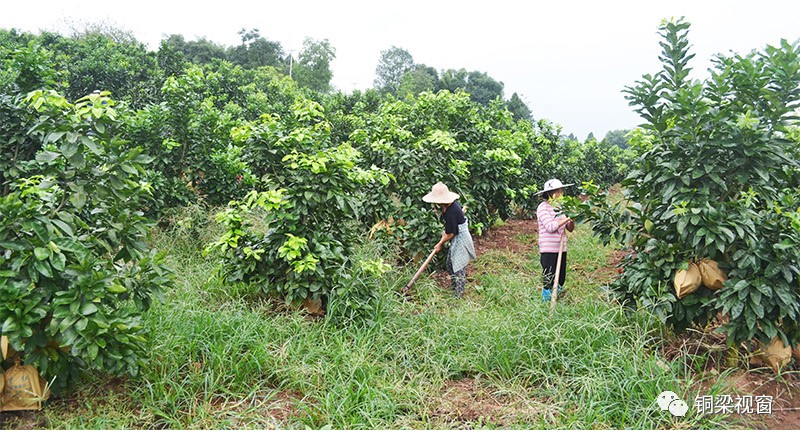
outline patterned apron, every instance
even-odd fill
[[[448,266],[452,268],[453,273],[458,272],[466,267],[468,263],[476,257],[473,241],[468,228],[468,221],[459,225],[458,233],[452,238],[448,256],[449,262]]]

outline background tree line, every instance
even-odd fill
[[[14,29],[0,31],[0,44],[7,48],[34,43],[52,52],[61,75],[59,81],[65,88],[65,97],[75,100],[96,90],[110,90],[119,98],[136,107],[159,101],[161,83],[170,76],[181,74],[190,64],[218,66],[226,62],[244,69],[267,69],[291,78],[301,87],[320,94],[333,92],[331,63],[337,52],[328,40],[305,39],[302,48],[297,55],[288,54],[280,42],[269,40],[257,29],[241,29],[238,33],[242,42],[234,46],[225,46],[202,37],[187,41],[183,35],[173,34],[164,38],[157,51],[150,51],[129,32],[101,22],[73,25],[69,37],[46,31],[38,35],[20,32]],[[495,99],[504,99],[504,84],[484,72],[461,69],[440,69],[417,63],[406,49],[393,46],[381,52],[376,69],[375,90],[403,99],[416,96],[425,91],[434,93],[443,90],[467,92],[472,100],[485,106]],[[515,91],[504,103],[515,119],[534,120],[531,108]],[[607,133],[605,142],[623,148],[628,148],[624,136],[628,130],[612,130]]]

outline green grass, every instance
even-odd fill
[[[655,348],[663,341],[663,329],[651,316],[626,311],[606,301],[600,287],[609,280],[595,274],[605,263],[609,250],[600,246],[587,230],[579,231],[570,242],[569,297],[552,312],[540,299],[540,266],[532,237],[518,237],[532,248],[525,255],[491,250],[472,263],[466,298],[459,300],[425,276],[414,288],[415,301],[406,301],[396,293],[415,268],[406,268],[391,275],[384,284],[382,317],[373,325],[340,328],[264,301],[258,301],[233,288],[208,288],[205,282],[213,268],[188,244],[160,236],[157,242],[173,249],[172,262],[177,271],[177,283],[163,304],[156,304],[146,316],[145,326],[150,329],[150,358],[139,379],[114,380],[93,374],[69,397],[51,400],[39,416],[38,426],[57,429],[258,429],[276,428],[395,429],[483,428],[528,429],[605,429],[718,428],[737,427],[738,420],[714,416],[677,418],[658,410],[654,400],[664,390],[674,391],[691,405],[699,387],[683,363],[660,359]],[[14,417],[6,417],[6,428],[16,427]]]

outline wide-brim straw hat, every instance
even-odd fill
[[[439,182],[433,185],[431,192],[423,196],[423,201],[428,203],[449,204],[453,202],[461,196],[453,192],[449,191],[448,187],[442,182]]]
[[[546,181],[544,185],[544,189],[536,193],[536,195],[539,195],[549,191],[551,191],[575,185],[573,184],[564,184],[558,179],[551,179]]]

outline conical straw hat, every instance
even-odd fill
[[[429,203],[434,203],[447,204],[451,203],[460,197],[459,195],[453,192],[449,191],[448,187],[442,182],[438,182],[433,186],[431,191],[423,197],[423,201]]]

